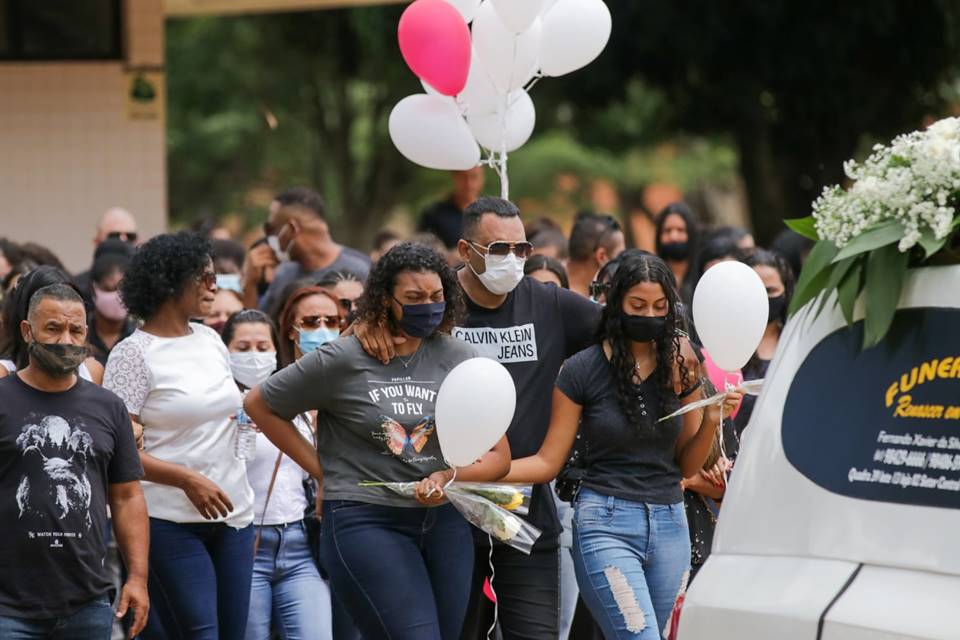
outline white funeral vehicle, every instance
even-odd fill
[[[862,351],[863,322],[847,327],[839,310],[828,305],[818,317],[811,303],[788,322],[744,437],[719,518],[712,554],[686,594],[679,625],[679,640],[960,640],[960,266],[918,268],[909,272],[891,330],[879,346]]]

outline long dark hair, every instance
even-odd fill
[[[787,309],[792,298],[795,286],[795,279],[791,268],[785,258],[774,252],[758,248],[741,254],[739,260],[748,266],[753,268],[760,265],[772,267],[778,272],[784,287],[785,304],[780,318],[770,318],[768,322],[775,320],[779,321],[781,328],[787,321]]]
[[[614,371],[620,405],[632,423],[642,428],[648,421],[642,415],[635,382],[636,363],[623,330],[621,320],[624,299],[628,291],[637,284],[647,282],[660,284],[668,301],[665,333],[656,342],[656,381],[660,396],[661,409],[664,415],[673,411],[680,404],[674,388],[674,362],[679,369],[681,380],[688,381],[689,373],[681,348],[684,323],[679,307],[681,300],[674,282],[673,273],[661,258],[645,253],[638,253],[621,260],[619,267],[613,277],[601,318],[599,340],[608,342],[611,348],[610,363]]]

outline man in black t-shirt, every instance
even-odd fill
[[[463,326],[455,328],[452,335],[474,345],[482,355],[500,361],[512,375],[517,391],[516,412],[507,433],[513,459],[535,454],[543,443],[550,421],[552,390],[563,360],[590,345],[599,324],[600,306],[567,290],[523,277],[523,263],[532,251],[516,206],[499,198],[483,197],[466,208],[463,219],[463,236],[458,243],[458,254],[465,264],[458,275],[467,300],[467,316]],[[559,636],[559,534],[561,529],[549,485],[536,486],[528,520],[543,531],[530,556],[499,543],[493,545],[494,589],[497,595],[501,633],[505,640],[523,639],[554,640]],[[490,543],[486,534],[478,534],[474,587],[462,638],[484,638],[493,621],[492,607],[483,594],[483,583],[490,573]],[[368,352],[384,360],[393,356],[389,337],[370,334],[367,327],[357,327],[357,333]]]
[[[30,365],[0,381],[0,522],[4,523],[4,544],[0,546],[0,637],[48,637],[54,630],[65,637],[110,639],[114,614],[109,595],[111,584],[105,566],[108,533],[107,504],[112,512],[116,535],[128,572],[116,616],[121,617],[132,611],[131,638],[143,628],[149,607],[147,591],[148,519],[139,479],[143,474],[128,414],[122,401],[110,392],[79,378],[76,371],[86,356],[86,314],[81,298],[70,286],[55,284],[38,290],[30,300],[28,318],[19,329],[29,347]]]
[[[463,211],[467,206],[478,198],[482,191],[484,183],[484,170],[482,166],[463,171],[455,171],[451,173],[454,189],[448,198],[442,201],[436,202],[424,211],[418,224],[418,231],[432,233],[441,239],[449,250],[454,251],[461,236]]]

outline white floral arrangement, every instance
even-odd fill
[[[848,323],[852,324],[854,304],[861,293],[865,295],[867,307],[864,332],[864,347],[879,343],[891,324],[907,268],[933,262],[937,257],[951,253],[951,241],[960,225],[957,209],[960,204],[960,118],[951,117],[936,122],[923,131],[916,131],[896,137],[890,145],[875,145],[870,156],[861,163],[851,160],[844,164],[845,175],[854,183],[848,190],[836,185],[827,187],[813,204],[811,217],[786,221],[796,232],[818,241],[804,267],[791,308],[793,313],[815,298],[821,297],[821,310],[832,290],[838,291],[837,300]]]

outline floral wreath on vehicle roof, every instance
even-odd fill
[[[811,216],[786,221],[787,225],[799,234],[816,241],[802,270],[790,308],[791,316],[812,300],[820,298],[817,315],[831,299],[839,306],[848,325],[853,325],[855,303],[863,293],[865,305],[863,348],[868,348],[879,343],[891,327],[908,268],[960,263],[960,216],[956,213],[960,200],[960,118],[951,117],[936,122],[923,131],[916,131],[896,137],[889,146],[875,145],[872,153],[862,164],[850,159],[843,165],[847,177],[854,182],[848,190],[836,185],[827,187],[813,204]]]

